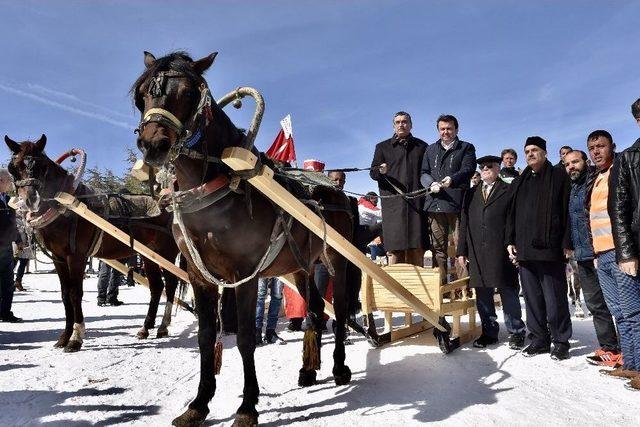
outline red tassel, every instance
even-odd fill
[[[221,340],[217,340],[214,347],[214,373],[215,375],[219,375],[221,370],[222,363],[222,359],[223,345]]]

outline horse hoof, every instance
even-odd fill
[[[138,339],[144,339],[148,338],[149,334],[148,330],[145,328],[143,328],[139,330],[136,335]]]
[[[181,415],[176,418],[172,421],[172,425],[178,427],[196,427],[202,425],[205,420],[208,414],[189,408]]]
[[[348,366],[345,365],[343,368],[337,369],[339,368],[334,368],[333,371],[334,378],[336,385],[341,386],[339,385],[344,385],[348,384],[351,380],[351,372]]]
[[[316,384],[316,380],[317,372],[314,370],[306,370],[304,368],[300,369],[299,374],[298,385],[301,387],[307,387]]]
[[[160,329],[159,327],[156,334],[156,338],[163,338],[168,336],[169,334],[168,330],[169,329],[160,327]]]
[[[68,339],[65,339],[61,338],[54,344],[54,348],[64,348],[68,343]]]
[[[258,419],[257,415],[243,414],[237,414],[233,423],[231,427],[253,427],[258,425]]]
[[[80,350],[82,346],[82,342],[73,340],[70,340],[66,346],[65,346],[63,351],[66,353],[71,353],[76,352]]]

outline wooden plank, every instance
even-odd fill
[[[328,244],[337,250],[346,258],[388,289],[398,298],[411,307],[437,328],[442,331],[446,330],[438,322],[438,316],[424,303],[414,296],[397,281],[381,268],[374,263],[334,229],[326,224],[326,239]],[[322,219],[285,189],[273,180],[274,171],[264,165],[259,174],[248,180],[251,184],[315,234],[323,238],[325,230]],[[239,147],[230,147],[224,150],[222,157],[223,162],[237,171],[254,169],[258,158],[251,152]]]
[[[118,261],[114,260],[99,258],[104,262],[120,272],[125,275],[128,275],[129,267]],[[146,287],[146,288],[150,288],[150,286],[147,278],[143,276],[136,272],[133,272],[133,279],[138,283]],[[191,307],[185,302],[177,297],[174,296],[174,303],[188,310],[188,311],[192,311],[192,307]],[[163,291],[162,295],[166,300],[166,294],[164,290]]]
[[[385,326],[384,333],[393,331],[393,312],[389,311],[384,311],[384,316]]]
[[[429,329],[432,329],[432,325],[428,322],[423,320],[410,326],[400,328],[396,330],[391,331],[391,342],[396,341],[405,338],[409,336],[415,335]]]
[[[61,192],[56,194],[54,199],[83,218],[106,232],[126,245],[130,245],[130,236],[107,221],[92,211],[84,204],[68,193]],[[137,252],[156,263],[161,267],[183,280],[189,282],[188,276],[186,272],[178,267],[172,262],[162,257],[148,247],[137,240],[133,240],[133,249]]]

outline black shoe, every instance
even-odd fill
[[[569,352],[569,348],[570,348],[568,344],[560,343],[556,343],[558,344],[554,344],[554,348],[551,352],[551,359],[559,361],[560,360],[565,360],[569,358],[570,357]]]
[[[287,329],[291,331],[301,331],[302,329],[302,324],[303,318],[291,318],[289,322]]]
[[[524,347],[525,339],[525,335],[523,334],[512,334],[509,339],[509,348],[515,350],[522,350]]]
[[[278,345],[286,344],[286,341],[281,338],[276,334],[275,330],[269,329],[267,329],[265,333],[265,338],[264,340],[265,344],[280,344]]]
[[[106,301],[102,300],[98,300],[97,305],[101,307],[102,307],[107,305]]]
[[[550,351],[550,346],[539,345],[535,344],[530,344],[530,345],[526,347],[522,350],[522,354],[526,357],[530,357],[541,354],[549,353]]]
[[[125,303],[116,299],[113,300],[109,301],[108,300],[108,305],[113,306],[119,306],[124,304]]]
[[[259,346],[263,344],[264,344],[262,333],[261,329],[257,329],[256,327],[255,341],[256,339],[256,345]]]
[[[2,316],[1,320],[2,322],[13,323],[20,323],[24,320],[21,318],[17,317],[11,312],[8,313],[10,314],[3,316]]]
[[[479,338],[473,341],[473,347],[478,348],[485,348],[489,345],[493,345],[498,343],[498,339],[484,335],[481,335]]]

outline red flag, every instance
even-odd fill
[[[288,162],[290,163],[295,161],[296,157],[292,131],[291,118],[289,114],[280,122],[282,127],[271,147],[267,150],[266,154],[269,158],[280,161]]]

